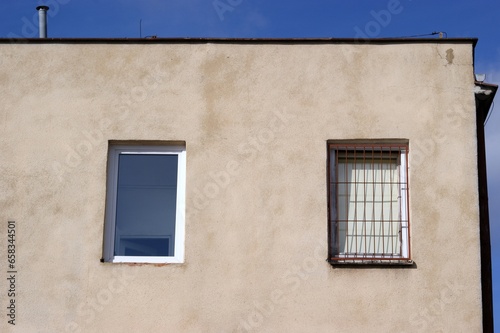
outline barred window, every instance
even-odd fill
[[[330,223],[329,227],[330,237],[330,262],[335,263],[347,263],[368,262],[373,263],[410,262],[409,235],[407,163],[408,155],[408,145],[400,143],[348,143],[336,141],[328,143],[329,149],[329,185]]]

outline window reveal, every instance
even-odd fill
[[[184,209],[185,175],[185,147],[159,146],[128,146],[112,145],[109,150],[108,171],[108,179],[104,257],[105,261],[120,262],[182,262],[184,255]]]

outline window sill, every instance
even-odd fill
[[[101,263],[114,264],[124,264],[132,266],[152,265],[156,266],[175,265],[184,264],[184,260],[178,260],[169,258],[167,259],[160,257],[154,257],[154,260],[139,260],[131,258],[132,259],[116,259],[109,261],[103,259],[102,257],[100,260]]]
[[[381,268],[401,268],[412,269],[417,268],[417,264],[413,260],[409,259],[397,260],[375,260],[377,259],[369,260],[353,260],[345,259],[337,260],[327,259],[327,260],[333,268]]]

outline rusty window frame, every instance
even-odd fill
[[[411,257],[410,238],[408,169],[408,160],[409,146],[407,140],[358,141],[331,140],[327,142],[328,151],[328,199],[329,261],[333,264],[352,264],[363,263],[386,264],[407,264],[412,263]],[[366,180],[368,172],[373,172],[378,167],[381,171],[386,164],[397,168],[389,170],[391,180],[381,179],[377,181],[373,175],[371,182]],[[348,168],[349,164],[354,168],[350,172],[365,179],[346,181],[339,181],[339,167]],[[398,193],[390,193],[391,200],[385,202],[383,193],[381,203],[377,203],[375,199],[375,188],[383,192],[388,185],[392,192],[397,187]],[[391,248],[398,251],[374,251],[374,245],[367,246],[368,243],[387,241],[391,242]],[[373,192],[372,201],[368,203],[373,210],[371,218],[367,218],[367,187]],[[342,185],[346,194],[343,204],[344,212],[339,212],[340,195]],[[375,219],[375,210],[377,206],[382,211],[381,218]],[[379,229],[383,232],[369,234],[367,230],[373,230],[378,224]],[[383,210],[387,204],[390,208],[389,216],[384,215]],[[388,234],[384,234],[386,224],[390,227]],[[397,207],[393,205],[395,195],[397,195]],[[357,216],[357,208],[361,204],[360,216]],[[362,188],[361,194],[354,193],[358,188]],[[346,203],[354,197],[354,203]],[[397,211],[398,216],[394,216],[393,211]],[[361,164],[361,170],[355,169]],[[382,244],[381,248],[385,250],[386,246]],[[345,250],[353,248],[356,250],[352,251]],[[346,228],[341,228],[342,223]],[[359,244],[353,243],[359,240]]]

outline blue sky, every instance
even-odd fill
[[[477,73],[486,73],[486,82],[500,84],[500,30],[498,26],[500,2],[481,0],[464,0],[446,1],[416,0],[348,1],[334,0],[292,0],[276,2],[260,0],[141,0],[124,0],[120,1],[96,0],[3,1],[0,16],[0,37],[36,37],[38,20],[35,6],[44,4],[51,7],[48,13],[48,37],[140,37],[140,21],[143,36],[177,37],[354,37],[360,33],[370,37],[400,37],[429,34],[435,31],[443,31],[450,37],[478,37],[479,41],[476,48],[475,67]],[[490,214],[492,238],[495,322],[500,326],[500,102],[498,102],[486,126]]]

